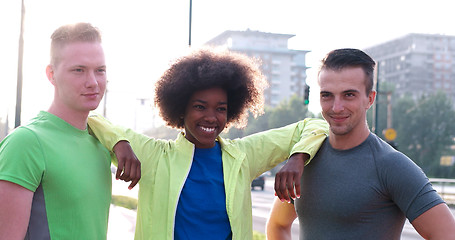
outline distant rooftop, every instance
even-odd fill
[[[207,42],[206,44],[209,44],[213,42],[217,42],[222,39],[224,39],[232,35],[255,36],[265,37],[272,38],[277,38],[288,39],[293,37],[297,35],[291,34],[282,34],[276,33],[262,32],[260,31],[247,29],[246,31],[235,31],[229,30],[225,31]]]

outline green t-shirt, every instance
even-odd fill
[[[34,192],[31,215],[27,233],[26,239],[106,239],[111,192],[110,154],[87,130],[80,130],[52,114],[43,111],[28,124],[16,129],[0,143],[0,179],[18,184]]]

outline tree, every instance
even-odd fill
[[[250,115],[248,121],[248,125],[243,129],[230,129],[228,133],[224,134],[231,139],[245,136],[262,131],[268,130],[268,129],[280,127],[302,120],[307,117],[315,117],[312,113],[308,111],[308,106],[303,104],[303,100],[295,95],[292,95],[289,99],[282,102],[275,108],[266,107],[265,114],[258,117],[254,118]]]
[[[228,133],[223,134],[228,138],[232,139],[246,136],[255,133],[267,130],[272,128],[276,128],[284,126],[304,119],[308,117],[315,117],[312,113],[308,111],[308,106],[304,104],[303,99],[293,95],[287,100],[282,101],[278,106],[274,108],[266,107],[265,114],[258,117],[254,118],[250,115],[248,120],[248,124],[245,129],[241,129],[231,128]],[[274,168],[270,170],[271,174],[274,175],[281,168],[282,164],[280,164]]]
[[[451,148],[454,144],[455,128],[455,114],[452,101],[443,93],[441,92],[436,94],[424,97],[416,101],[409,96],[404,96],[398,99],[392,98],[392,127],[397,131],[397,137],[394,142],[395,142],[399,150],[408,156],[418,165],[424,170],[427,175],[435,177],[446,177],[451,176],[455,177],[455,167],[449,169],[440,166],[440,157],[447,155],[451,156],[455,154]],[[384,139],[383,131],[387,126],[387,98],[385,93],[394,93],[394,85],[386,82],[380,85],[380,92],[377,101],[378,105],[377,114],[376,134],[380,137]],[[376,109],[371,109],[367,115],[368,122],[373,129],[373,113]]]
[[[434,95],[423,97],[414,103],[410,98],[402,98],[394,106],[394,125],[397,131],[397,142],[400,150],[408,156],[430,176],[434,176],[445,177],[444,170],[439,166],[441,156],[448,155],[453,155],[453,151],[450,147],[454,145],[455,127],[455,112],[453,109],[453,103],[444,93],[440,92]]]
[[[394,84],[387,82],[381,82],[379,87],[379,91],[377,92],[376,99],[374,104],[367,113],[367,121],[371,130],[373,130],[378,136],[382,137],[383,130],[387,128],[387,119],[388,115],[387,110],[387,105],[389,104],[387,98],[387,93],[392,93],[396,90]],[[373,115],[377,113],[376,120],[376,124],[373,120]],[[394,105],[392,100],[390,104]],[[373,128],[376,127],[376,129]]]
[[[304,100],[293,94],[289,99],[282,102],[275,108],[270,112],[269,123],[268,128],[275,128],[280,127],[302,120],[307,117],[315,117],[312,113],[308,111],[308,107],[304,104]]]
[[[392,123],[394,128],[397,132],[397,137],[395,142],[398,146],[398,149],[403,152],[407,155],[411,157],[409,154],[410,149],[409,148],[409,143],[407,134],[408,130],[407,128],[409,120],[413,117],[412,109],[416,108],[416,104],[414,100],[409,96],[405,96],[394,102],[393,109],[393,121]]]

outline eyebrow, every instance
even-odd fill
[[[76,68],[88,68],[87,65],[83,65],[77,64],[72,66],[74,68],[78,67]],[[100,65],[102,66],[97,66],[96,69],[102,68],[106,68],[106,65]]]
[[[355,89],[349,89],[342,92],[343,93],[359,93],[359,91]],[[320,94],[333,94],[332,92],[326,91],[321,91]]]
[[[200,99],[196,99],[191,102],[195,103],[193,102],[199,102],[204,104],[208,104],[206,103],[208,102]],[[219,104],[217,105],[226,105],[229,103],[221,101],[217,103]]]
[[[359,91],[355,89],[349,89],[342,92],[345,93],[354,93],[352,92],[356,93],[359,93]]]
[[[87,68],[85,67],[87,66],[83,65],[75,64],[77,65],[73,65],[70,67],[75,68]]]

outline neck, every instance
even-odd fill
[[[341,150],[345,150],[353,148],[359,145],[367,139],[370,133],[370,131],[366,125],[365,128],[364,128],[359,131],[355,132],[353,131],[346,134],[341,135],[337,135],[330,131],[329,136],[329,141],[331,145],[334,149]]]
[[[87,120],[89,113],[90,112],[85,111],[81,111],[83,112],[73,110],[59,106],[53,102],[49,108],[48,111],[49,113],[53,114],[67,122],[71,125],[81,130],[85,130],[87,127]]]

